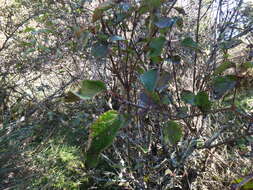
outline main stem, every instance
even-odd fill
[[[197,21],[196,35],[195,38],[197,45],[199,41],[199,33],[200,17],[200,13],[202,4],[202,0],[199,0],[198,14]],[[193,79],[193,94],[195,91],[196,75],[196,70],[198,53],[198,49],[195,50],[194,64]]]

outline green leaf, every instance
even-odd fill
[[[182,137],[183,133],[182,135],[182,129],[181,125],[174,121],[168,121],[163,127],[163,139],[165,144],[171,143],[169,144],[175,145],[179,142]]]
[[[224,62],[217,67],[214,72],[214,75],[219,75],[223,73],[224,71],[228,69],[236,66],[235,63],[227,61],[225,62]]]
[[[147,5],[144,5],[140,6],[140,7],[138,11],[140,14],[141,15],[147,13],[149,11],[149,7]]]
[[[237,83],[237,79],[236,76],[230,75],[226,75],[228,76],[219,76],[215,78],[214,77],[213,84],[213,91],[215,98],[215,99],[219,99],[227,92],[233,89],[233,87],[234,89]]]
[[[125,39],[123,37],[115,35],[116,36],[112,36],[110,39],[110,41],[114,42],[115,41],[124,41]]]
[[[182,118],[186,117],[187,115],[188,117],[188,108],[186,107],[178,107],[177,110],[176,116]]]
[[[145,89],[151,92],[155,90],[157,78],[158,78],[158,71],[156,70],[150,70],[146,72],[140,76],[140,80],[142,83]]]
[[[132,7],[130,3],[122,3],[119,5],[121,9],[122,10],[125,12],[129,11]]]
[[[199,49],[198,45],[191,37],[187,37],[181,41],[181,45],[188,48],[193,49]]]
[[[114,24],[118,24],[128,17],[128,14],[124,13],[116,13],[114,19]]]
[[[240,186],[239,190],[252,190],[253,188],[253,179],[249,181],[241,186]],[[240,179],[236,179],[233,181],[232,182],[233,185],[231,186],[236,187],[233,189],[237,189],[237,185],[245,180],[244,178],[238,178]]]
[[[170,79],[171,81],[172,76],[167,72],[162,72],[160,75],[158,80],[157,81],[156,85],[156,89],[160,91],[168,87],[168,83]]]
[[[164,18],[159,18],[159,20],[158,21],[154,23],[157,27],[163,29],[163,28],[172,27],[173,25],[176,21],[174,18],[162,17]]]
[[[26,33],[35,31],[36,29],[32,27],[27,27],[22,31]]]
[[[127,124],[127,119],[116,111],[112,110],[110,110],[99,116],[99,117],[91,126],[91,131],[89,137],[89,143],[88,148],[86,154],[86,165],[91,168],[96,167],[98,163],[100,153],[112,144],[115,137],[119,129]]]
[[[108,46],[104,44],[98,43],[96,43],[93,47],[91,52],[93,56],[97,58],[101,58],[106,57],[109,51]]]
[[[232,39],[228,41],[227,40],[222,42],[220,45],[221,49],[225,50],[233,48],[241,44],[242,42],[242,40],[236,39]]]
[[[79,44],[80,42],[82,46],[85,47],[86,47],[89,41],[89,39],[91,35],[89,31],[88,30],[80,32],[80,36],[78,40],[79,40]]]
[[[100,33],[96,35],[96,37],[98,40],[98,42],[93,45],[99,44],[106,45],[107,45],[107,40],[108,40],[110,36],[106,34],[102,33]]]
[[[169,95],[163,95],[160,101],[161,104],[167,105],[172,103],[171,98]]]
[[[150,98],[152,99],[155,104],[159,104],[161,100],[160,101],[160,97],[158,93],[156,92],[151,92],[149,93],[148,93]]]
[[[20,42],[22,46],[26,46],[31,47],[37,44],[36,43],[35,41],[29,42],[22,41]]]
[[[179,14],[186,15],[186,14],[185,10],[181,7],[173,7]]]
[[[212,103],[211,105],[211,102],[209,101],[208,94],[206,92],[200,91],[202,92],[198,92],[198,93],[195,97],[195,103],[201,111],[205,113],[206,112],[210,111]]]
[[[165,60],[169,62],[170,62],[174,64],[180,64],[181,60],[181,57],[178,55],[174,55],[176,56],[167,56],[169,57]]]
[[[53,31],[49,29],[45,29],[47,28],[44,29],[40,29],[31,31],[32,34],[35,35],[43,33],[53,33]]]
[[[84,100],[91,99],[96,95],[101,92],[106,90],[106,86],[102,81],[94,80],[83,80],[81,84],[81,88],[77,91],[79,92],[73,92],[73,94],[74,94],[79,97],[79,98]]]
[[[139,101],[140,99],[140,104],[146,106],[150,106],[148,107],[153,106],[155,105],[155,103],[151,97],[150,97],[149,93],[145,92],[141,92],[140,94]]]
[[[253,62],[246,62],[241,65],[242,68],[248,70],[246,69],[250,69],[253,68]]]
[[[99,5],[94,11],[92,17],[92,22],[96,22],[98,20],[102,18],[104,12],[108,10],[113,7],[114,4],[113,1],[109,0]]]
[[[165,37],[156,37],[158,38],[153,38],[150,43],[149,45],[150,49],[149,56],[152,57],[160,56],[161,53],[165,42],[166,41]]]
[[[80,101],[80,98],[73,93],[74,92],[69,91],[69,93],[68,91],[66,95],[65,93],[64,100],[64,101],[70,103],[68,102],[73,102]]]
[[[142,7],[146,8],[143,10],[141,8],[141,11],[139,12],[144,13],[142,12],[146,13],[143,11],[147,11],[146,9],[149,9],[147,10],[151,12],[155,9],[159,8],[162,4],[164,1],[165,0],[143,0],[142,2],[142,6],[140,7],[144,8]]]
[[[152,63],[156,64],[154,63],[160,63],[164,60],[159,56],[152,56],[151,59]]]
[[[177,27],[181,30],[183,29],[184,22],[182,17],[176,17],[176,23]]]
[[[181,97],[184,102],[192,105],[196,105],[195,98],[195,94],[190,91],[186,90],[183,90],[181,94]]]

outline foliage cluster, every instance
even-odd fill
[[[204,189],[203,186],[219,189],[230,186],[232,190],[252,187],[252,165],[248,164],[236,172],[228,163],[221,161],[231,172],[225,179],[215,178],[217,186],[195,180],[202,179],[213,163],[219,165],[213,157],[225,150],[229,156],[228,161],[237,158],[249,164],[252,160],[253,150],[253,122],[251,98],[253,57],[252,14],[252,7],[241,0],[232,2],[219,0],[195,0],[181,5],[177,0],[105,1],[87,1],[83,0],[61,1],[47,0],[39,1],[15,0],[1,6],[0,11],[0,54],[1,58],[0,77],[0,143],[1,184],[4,188],[25,189],[196,189]],[[238,53],[242,51],[243,55],[238,57]]]

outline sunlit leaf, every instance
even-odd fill
[[[181,125],[174,121],[168,121],[168,122],[164,124],[163,129],[163,140],[165,144],[169,144],[169,143],[173,145],[175,145],[179,142],[182,137],[183,133],[182,135],[182,129]]]
[[[253,179],[250,180],[246,183],[239,187],[239,184],[245,180],[244,178],[238,178],[240,179],[233,180],[232,185],[232,186],[231,190],[238,190],[236,189],[241,190],[252,190],[253,188]]]
[[[172,173],[171,169],[167,168],[169,169],[166,169],[164,175],[166,176],[167,175],[172,176],[173,175],[173,171]]]
[[[79,92],[73,92],[73,94],[74,94],[79,97],[79,98],[84,100],[91,99],[99,93],[106,90],[106,86],[102,81],[94,80],[83,80],[81,84],[81,88],[77,91]]]
[[[230,75],[226,75],[228,76],[220,76],[216,77],[213,81],[213,91],[215,98],[215,99],[219,99],[227,92],[233,89],[233,87],[234,89],[237,83],[237,79],[236,76]]]
[[[26,33],[35,31],[36,29],[32,27],[27,27],[22,31]]]
[[[91,126],[91,131],[89,137],[89,143],[88,148],[86,154],[86,165],[91,168],[96,167],[98,163],[100,153],[112,144],[115,137],[119,129],[127,124],[127,119],[116,111],[112,110],[110,110],[99,116],[99,117]]]

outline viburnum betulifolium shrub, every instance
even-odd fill
[[[86,0],[60,1],[49,0],[39,1],[14,0],[9,2],[1,1],[0,16],[0,115],[0,154],[0,186],[4,189],[169,189],[239,189],[252,188],[253,130],[252,99],[253,63],[252,6],[240,0],[230,1],[215,0],[211,1],[198,0],[181,2],[176,0],[148,0],[132,1],[126,0],[90,1]]]

